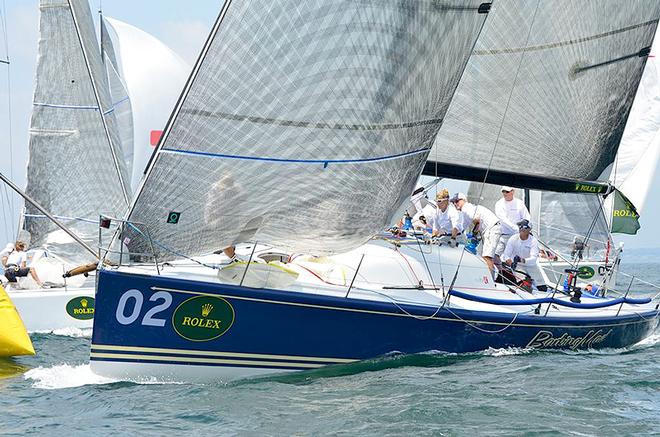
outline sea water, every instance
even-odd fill
[[[532,351],[519,349],[503,349],[467,354],[447,354],[436,352],[405,356],[391,356],[363,362],[274,377],[243,381],[230,384],[163,384],[156,381],[138,384],[99,377],[90,371],[88,359],[91,331],[64,330],[53,333],[36,333],[32,336],[37,356],[0,361],[0,435],[64,435],[68,436],[145,435],[352,435],[648,435],[660,433],[660,332],[637,345],[625,349],[575,352]],[[624,264],[621,270],[660,284],[660,262],[639,264]],[[658,290],[639,284],[636,288],[655,294]],[[621,274],[620,283],[628,283]]]

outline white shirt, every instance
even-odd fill
[[[424,216],[426,220],[427,226],[429,227],[431,226],[430,219],[435,214],[436,208],[432,204],[428,203],[418,212],[414,215],[413,220],[413,226],[423,226],[420,220],[420,216]]]
[[[517,223],[524,219],[530,220],[530,214],[522,200],[515,198],[511,201],[507,201],[503,197],[495,203],[495,213],[499,219],[501,224],[501,230],[503,235],[512,235],[517,233],[518,231]]]
[[[526,240],[521,240],[519,232],[510,237],[507,243],[503,254],[502,255],[502,261],[513,260],[515,256],[517,256],[524,259],[525,264],[536,264],[539,254],[538,240],[531,233]]]
[[[464,224],[469,225],[475,218],[479,219],[480,223],[478,228],[480,232],[484,233],[493,227],[498,223],[499,219],[492,211],[482,205],[476,206],[466,201],[462,207],[461,212],[464,218]]]
[[[21,267],[23,262],[27,262],[27,253],[24,251],[13,251],[8,257],[7,261],[7,265],[13,264],[18,266]]]
[[[447,234],[451,233],[453,228],[456,228],[460,233],[462,230],[462,224],[459,218],[459,213],[453,205],[449,204],[444,212],[437,208],[434,215],[430,217],[430,219],[426,222],[434,229],[432,230]]]
[[[7,257],[14,250],[14,246],[13,244],[9,244],[1,251],[0,252],[0,261],[3,257]]]

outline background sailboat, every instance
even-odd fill
[[[122,213],[130,197],[130,188],[126,183],[126,166],[122,158],[121,143],[115,111],[123,102],[113,102],[105,70],[103,66],[88,2],[83,0],[58,1],[42,0],[40,4],[39,53],[30,126],[29,157],[27,172],[27,194],[52,214],[66,222],[76,235],[91,246],[98,245],[98,217],[100,213],[115,215]],[[32,263],[42,281],[56,284],[54,289],[38,292],[29,280],[21,284],[24,291],[10,292],[29,330],[38,330],[74,326],[81,327],[90,326],[94,300],[93,280],[85,285],[83,276],[67,281],[62,279],[63,272],[78,264],[93,261],[93,257],[30,204],[26,201],[19,238],[28,241],[33,249],[40,248],[39,255],[47,254],[39,259],[35,256]]]
[[[112,46],[105,49],[104,53],[115,53],[112,63],[113,68],[119,75],[126,88],[132,107],[131,128],[132,150],[130,155],[124,147],[127,164],[129,161],[131,188],[136,189],[144,174],[145,169],[180,93],[191,70],[191,66],[162,42],[151,35],[131,25],[110,17],[104,17],[102,29],[107,33],[102,43]]]

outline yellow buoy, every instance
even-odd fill
[[[0,284],[0,357],[23,355],[36,355],[32,343],[25,327],[13,303],[2,286]]]

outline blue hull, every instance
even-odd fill
[[[258,369],[298,370],[377,357],[391,352],[414,353],[432,350],[460,353],[483,350],[489,348],[526,347],[558,349],[620,348],[639,342],[655,330],[658,324],[658,311],[637,315],[602,318],[572,319],[525,315],[512,316],[489,312],[441,309],[421,306],[338,298],[293,292],[249,288],[152,276],[143,276],[111,271],[99,271],[93,332],[91,361],[108,363],[142,363],[253,368]]]

